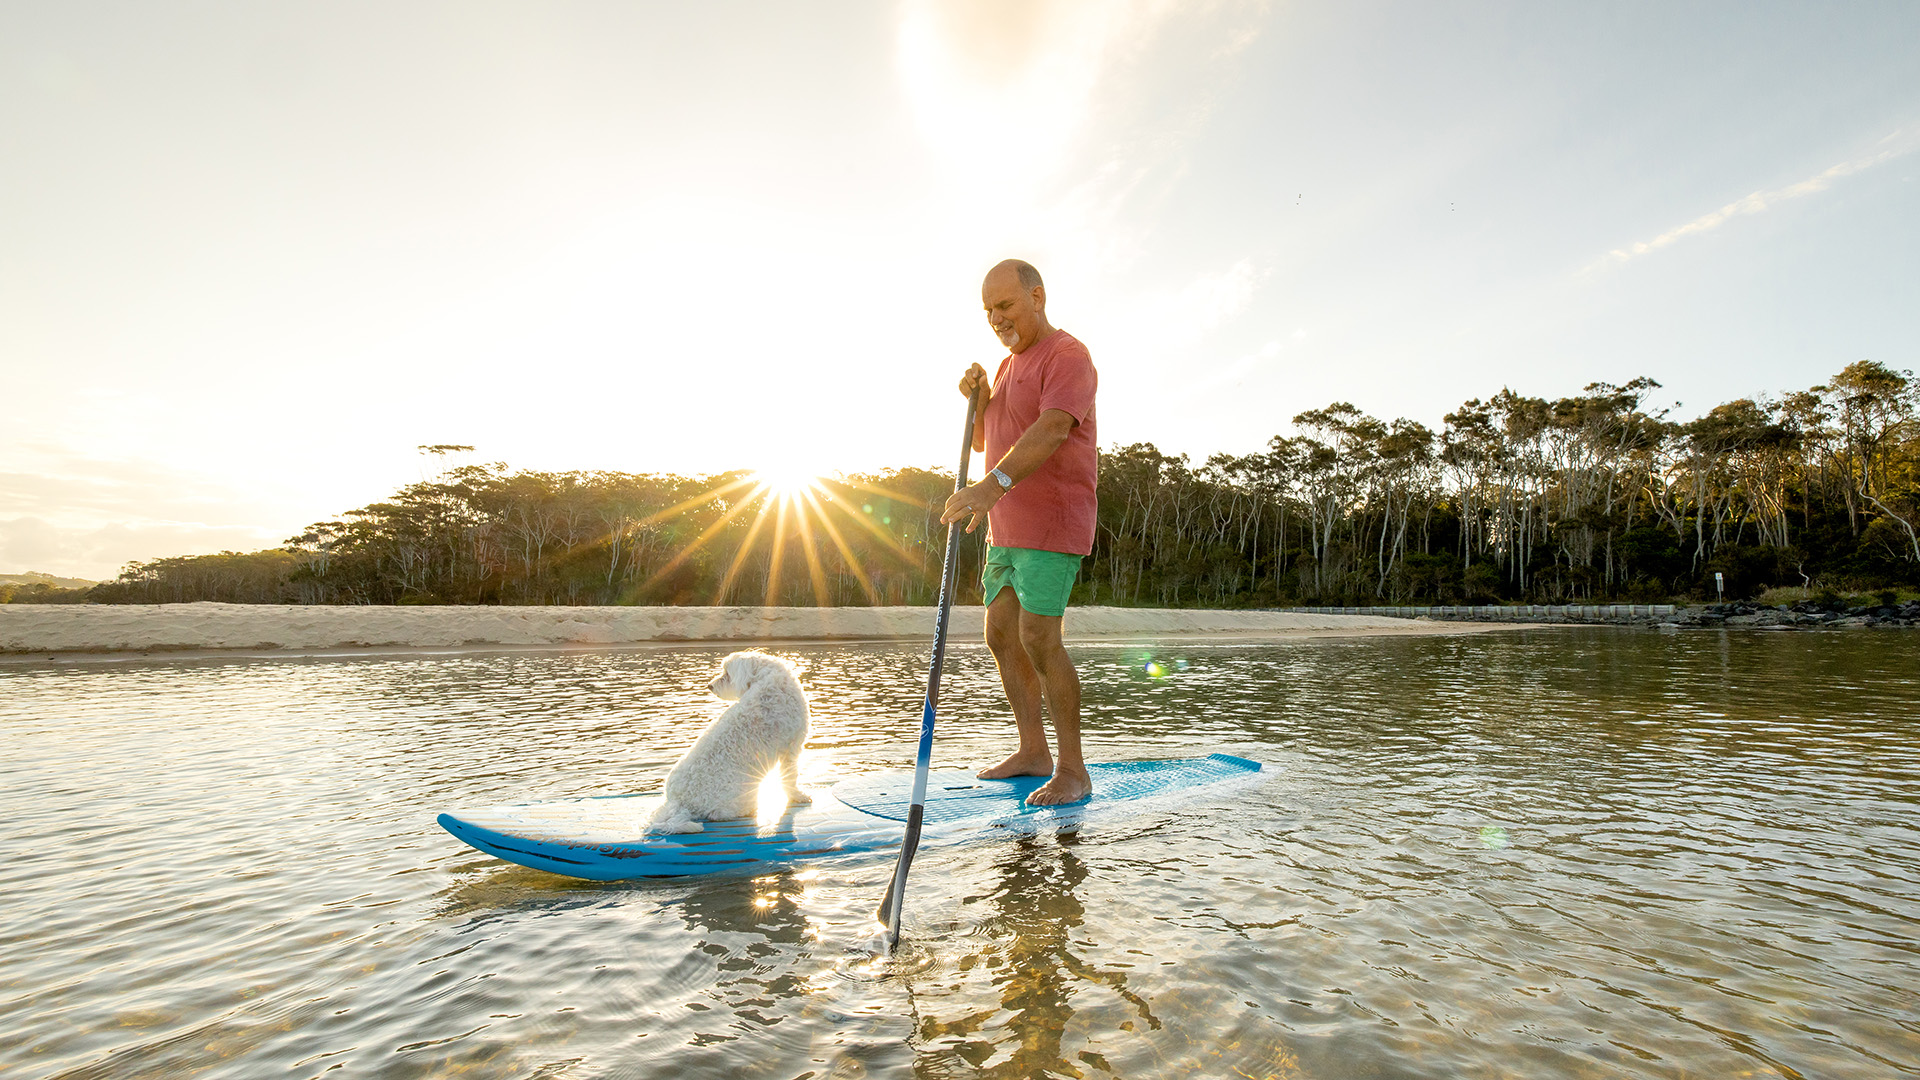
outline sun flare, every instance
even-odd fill
[[[754,481],[772,495],[783,500],[795,499],[819,489],[820,473],[801,465],[777,465],[757,469],[754,474]]]
[[[644,526],[694,507],[704,507],[713,515],[698,534],[679,543],[676,551],[635,589],[640,593],[670,578],[690,561],[719,552],[723,571],[713,593],[717,604],[750,602],[754,594],[767,606],[798,601],[800,570],[817,607],[847,601],[849,589],[857,589],[869,604],[883,603],[883,580],[890,568],[918,567],[921,556],[889,514],[922,504],[918,497],[873,484],[868,477],[852,477],[794,463],[728,475],[724,482],[641,521]],[[869,548],[865,561],[848,540],[851,534]],[[735,592],[736,583],[753,583],[753,593]],[[838,555],[838,565],[822,557],[823,548]]]

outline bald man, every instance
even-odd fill
[[[1091,550],[1095,526],[1097,453],[1094,403],[1098,376],[1085,345],[1047,321],[1045,287],[1036,268],[1016,259],[996,264],[983,281],[982,297],[989,325],[1009,352],[990,381],[984,367],[975,363],[959,381],[962,395],[982,394],[987,400],[977,415],[973,446],[993,465],[982,480],[955,493],[944,506],[942,523],[966,519],[968,533],[987,520],[988,552],[982,578],[986,615],[986,641],[995,659],[1018,731],[1019,747],[1003,761],[978,772],[979,777],[1050,776],[1027,800],[1032,805],[1059,805],[1085,799],[1092,793],[1079,733],[1080,683],[1062,641],[1063,616],[1081,561]],[[1058,759],[1049,750],[1042,708],[1057,738]]]

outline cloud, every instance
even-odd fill
[[[99,580],[115,576],[128,561],[277,546],[292,529],[259,526],[260,520],[298,520],[285,507],[203,474],[148,461],[102,458],[50,444],[28,442],[0,449],[0,528],[0,574],[34,571]]]
[[[1232,32],[1226,45],[1222,46],[1215,54],[1215,59],[1222,59],[1234,56],[1253,44],[1260,36],[1262,28],[1256,24],[1237,28]]]
[[[1905,132],[1897,132],[1882,140],[1883,149],[1869,156],[1837,164],[1803,181],[1770,191],[1757,191],[1651,239],[1613,250],[1596,265],[1617,265],[1668,246],[1686,237],[1707,232],[1735,218],[1760,213],[1780,203],[1827,190],[1838,179],[1862,171],[1912,152],[1920,142]]]
[[[203,471],[183,469],[152,460],[102,457],[49,442],[25,442],[0,449],[0,513],[46,517],[64,525],[99,524],[109,520],[150,519],[230,524],[257,519],[260,499]]]
[[[245,526],[210,526],[197,523],[147,520],[114,522],[91,528],[64,528],[36,516],[0,520],[0,573],[38,572],[96,580],[113,579],[128,562],[180,555],[208,554],[224,550],[248,551],[277,546],[281,539]]]
[[[1179,293],[1175,310],[1204,330],[1214,329],[1244,309],[1258,287],[1270,272],[1259,268],[1249,259],[1242,259],[1218,274],[1204,275],[1192,282]]]
[[[1125,342],[1110,342],[1110,350],[1133,361],[1156,356],[1159,363],[1176,356],[1198,359],[1208,371],[1216,365],[1211,347],[1202,344],[1209,334],[1230,323],[1245,310],[1271,272],[1244,257],[1222,269],[1194,276],[1181,285],[1169,279],[1163,292],[1146,294],[1115,293],[1093,307],[1090,322],[1108,327],[1126,326]],[[1142,303],[1151,305],[1152,317],[1142,318]]]
[[[1171,0],[907,0],[900,25],[897,60],[908,103],[923,137],[948,169],[983,177],[1015,170],[1028,177],[1047,177],[1064,163],[1093,108],[1096,86],[1114,63],[1138,52],[1179,5]]]
[[[1195,379],[1181,383],[1170,401],[1186,402],[1204,399],[1213,400],[1223,387],[1242,385],[1249,376],[1272,365],[1280,356],[1286,346],[1280,339],[1272,339],[1256,350],[1243,355],[1212,372]]]

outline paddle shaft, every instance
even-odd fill
[[[887,924],[887,947],[889,952],[898,944],[906,878],[921,834],[939,689],[952,604],[959,543],[964,531],[961,519],[949,524],[945,551],[934,642],[923,709],[911,803],[899,860],[879,908]],[[955,489],[956,494],[967,486],[978,399],[978,393],[969,397]]]

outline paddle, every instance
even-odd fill
[[[899,859],[877,913],[887,926],[887,948],[889,952],[898,944],[906,878],[918,844],[922,826],[939,687],[951,609],[958,550],[964,523],[958,519],[949,525],[942,573],[936,631],[923,710],[910,809]],[[969,396],[965,428],[954,492],[966,488],[979,394]]]

